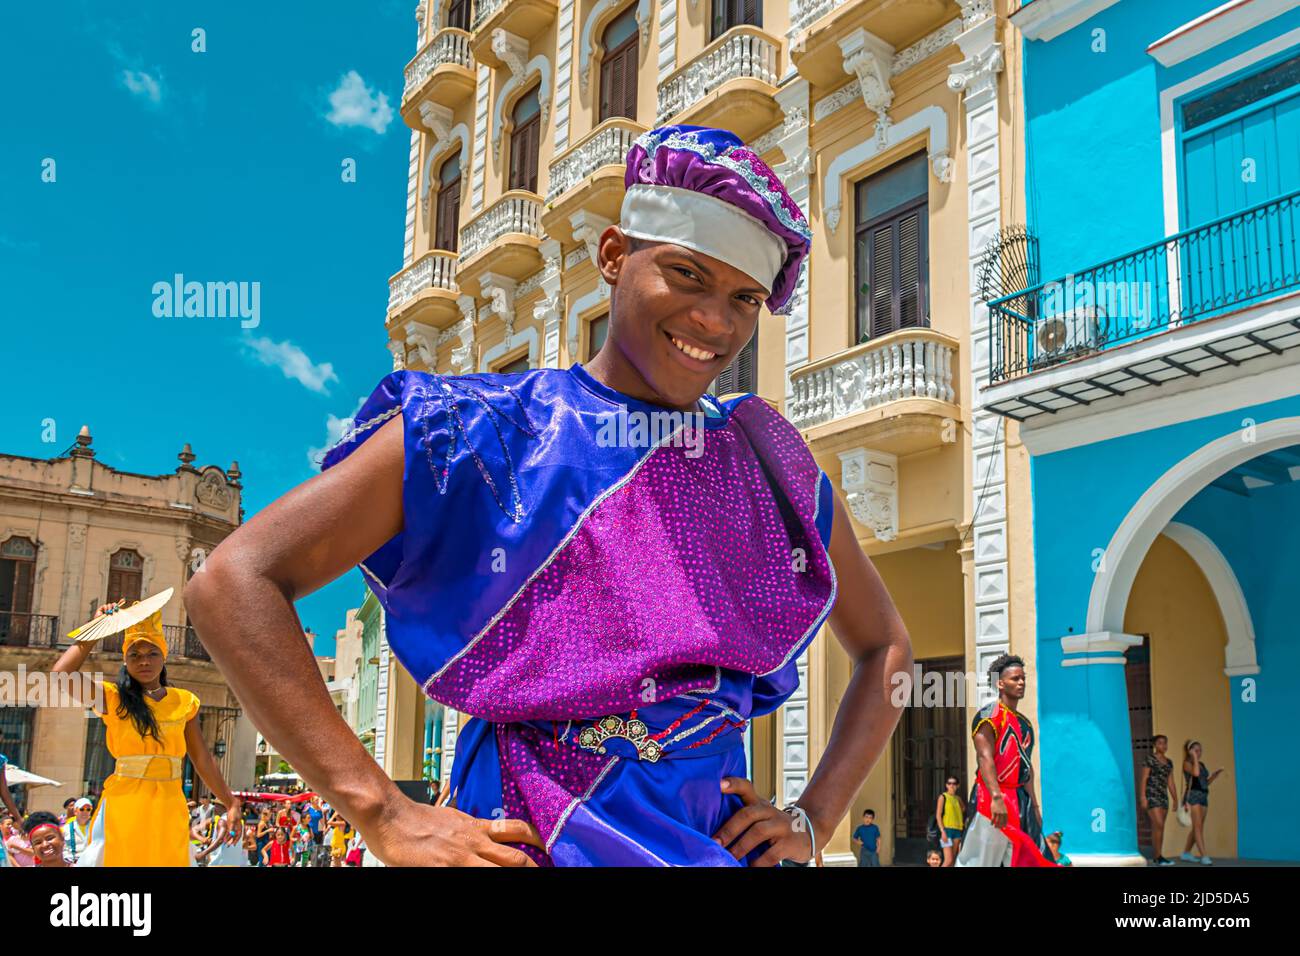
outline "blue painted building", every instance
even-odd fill
[[[1300,696],[1300,635],[1295,624],[1300,573],[1300,120],[1300,10],[1294,0],[1028,0],[1010,18],[1021,35],[1027,237],[1007,245],[1006,262],[1026,261],[1027,278],[1008,282],[989,302],[989,379],[981,407],[1015,420],[1032,460],[1040,772],[1045,825],[1064,832],[1066,850],[1077,863],[1140,864],[1153,854],[1182,854],[1188,832],[1169,817],[1162,848],[1154,847],[1135,781],[1156,734],[1167,735],[1180,796],[1184,742],[1199,740],[1208,767],[1224,770],[1210,788],[1206,856],[1300,860],[1300,835],[1286,818],[1292,711]]]

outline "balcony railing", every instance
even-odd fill
[[[471,29],[476,30],[498,12],[510,0],[477,0]]]
[[[52,647],[68,643],[67,639],[59,633],[58,616],[6,611],[0,613],[0,645],[11,646]]]
[[[1123,343],[1250,305],[1274,295],[1300,287],[1300,250],[1296,247],[1300,195],[1298,191],[1171,236],[1136,251],[1089,268],[990,301],[990,383],[998,383]]]
[[[775,86],[777,82],[777,47],[760,29],[750,26],[740,26],[729,31],[694,60],[669,77],[659,88],[657,121],[661,124],[730,80],[750,78]]]
[[[799,0],[798,9],[791,12],[791,32],[798,32],[806,29],[819,19],[847,0]]]
[[[394,312],[419,293],[428,289],[441,289],[455,294],[459,291],[456,281],[457,253],[434,249],[392,278],[389,283],[390,291],[388,306],[389,313]]]
[[[507,193],[497,202],[463,228],[460,235],[460,261],[464,262],[476,255],[496,240],[510,233],[518,233],[538,238],[542,237],[540,222],[541,202],[535,194],[515,189]]]
[[[453,28],[448,28],[439,31],[405,69],[404,74],[403,104],[427,80],[434,70],[443,65],[453,64],[472,69],[473,63],[469,45],[470,36],[468,32]]]
[[[954,346],[951,339],[926,329],[908,329],[850,348],[828,359],[813,363],[791,374],[792,395],[789,418],[797,428],[805,429],[891,402],[917,398],[954,403],[953,374]]]
[[[192,627],[165,625],[163,629],[168,651],[168,658],[180,657],[195,660],[211,661],[211,658]],[[110,653],[121,654],[125,632],[104,639],[100,645],[100,650]]]
[[[547,197],[548,202],[565,193],[601,167],[607,165],[622,166],[635,139],[643,132],[644,128],[630,120],[617,119],[608,120],[551,164]]]

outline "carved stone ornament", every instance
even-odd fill
[[[196,487],[195,495],[200,504],[212,508],[224,510],[230,506],[231,496],[224,476],[219,469],[212,468],[205,470]]]

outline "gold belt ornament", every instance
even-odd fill
[[[169,755],[129,755],[116,758],[115,774],[122,777],[156,780],[178,780],[182,778],[183,758]],[[154,765],[153,761],[163,761],[163,765]]]

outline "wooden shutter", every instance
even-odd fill
[[[921,203],[893,217],[869,227],[860,239],[867,246],[867,298],[865,304],[865,327],[860,330],[873,338],[907,327],[927,326],[928,245],[927,240],[927,204]]]
[[[511,164],[509,188],[526,190],[536,192],[537,185],[538,153],[540,141],[540,118],[536,116],[526,121],[514,130],[511,136]]]
[[[924,209],[910,212],[897,221],[898,275],[898,328],[924,326],[925,306],[924,284],[925,280],[924,260],[926,253],[924,242],[924,222]]]
[[[730,26],[734,26],[742,23],[762,27],[762,6],[759,0],[739,0],[739,16],[737,21]]]
[[[448,10],[446,24],[447,28],[469,29],[469,18],[470,5],[469,0],[453,0]]]
[[[621,89],[622,101],[617,114],[630,119],[635,119],[637,115],[637,97],[638,59],[639,49],[637,40],[634,38],[622,53],[621,57],[624,68],[624,77]]]
[[[434,248],[452,252],[457,252],[459,210],[461,182],[459,176],[456,179],[441,188],[437,197],[437,215]]]
[[[758,328],[756,324],[754,333],[750,340],[741,350],[736,357],[719,375],[713,393],[719,396],[737,392],[752,393],[757,390],[757,354]]]
[[[894,330],[893,306],[896,283],[893,248],[894,231],[892,222],[876,228],[870,235],[870,268],[869,272],[870,320],[869,334],[874,338]]]

